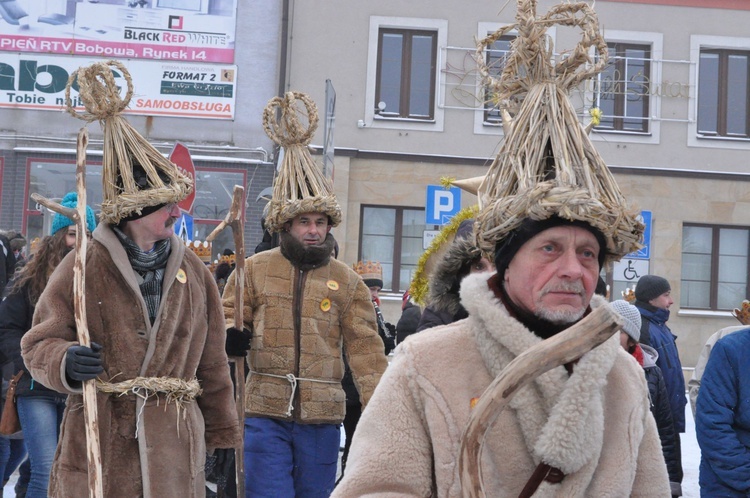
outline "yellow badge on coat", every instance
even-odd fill
[[[470,399],[470,407],[471,409],[475,408],[476,405],[480,398],[479,397],[475,397]]]
[[[185,271],[183,269],[179,269],[177,273],[176,278],[180,283],[186,283],[187,279]]]
[[[320,309],[324,312],[328,312],[329,311],[331,307],[331,303],[330,299],[326,298],[325,298],[321,301],[320,305]]]
[[[330,289],[335,291],[339,289],[339,283],[334,280],[328,280],[327,283],[327,287]]]

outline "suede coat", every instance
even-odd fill
[[[203,393],[194,401],[185,403],[180,410],[160,396],[144,400],[131,394],[121,396],[98,392],[97,403],[103,472],[104,495],[108,497],[205,497],[204,463],[206,449],[234,447],[238,443],[240,435],[227,359],[224,349],[225,327],[217,288],[206,266],[174,236],[163,280],[161,300],[155,323],[151,326],[146,305],[123,246],[108,224],[100,224],[87,251],[86,272],[86,309],[91,340],[101,345],[104,371],[98,378],[115,383],[138,377],[170,377],[188,380],[198,377]],[[72,252],[56,268],[36,307],[33,327],[22,339],[22,351],[25,362],[33,376],[48,387],[69,394],[50,480],[49,496],[64,498],[88,496],[87,454],[81,391],[68,384],[65,375],[65,357],[68,347],[77,344],[73,304],[73,265],[75,256]]]
[[[508,363],[541,339],[512,317],[487,285],[488,273],[467,276],[462,283],[461,298],[470,315],[467,319],[411,336],[397,348],[396,355],[359,423],[351,449],[345,477],[333,493],[334,497],[390,496],[461,497],[458,463],[461,439],[471,413],[472,399],[478,398]],[[649,410],[648,393],[642,367],[619,346],[619,337],[615,336],[581,358],[570,375],[562,366],[549,371],[518,391],[487,433],[481,460],[486,496],[517,497],[541,461],[560,469],[567,475],[558,485],[543,481],[533,497],[670,497],[670,488],[656,427]],[[601,305],[603,300],[596,297],[591,306]]]
[[[253,255],[245,261],[244,327],[253,331],[249,361],[251,370],[246,384],[245,403],[246,416],[268,417],[310,424],[326,423],[339,425],[345,416],[346,397],[341,385],[344,369],[342,347],[347,357],[363,406],[367,404],[387,365],[383,342],[378,335],[374,309],[368,289],[360,277],[347,265],[334,259],[326,260],[314,268],[295,265],[277,248]],[[236,279],[232,272],[223,294],[224,313],[229,326],[234,325],[234,291]],[[291,374],[297,379],[294,384],[286,377]]]

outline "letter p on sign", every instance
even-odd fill
[[[459,213],[461,206],[461,188],[455,187],[446,190],[443,186],[428,185],[425,207],[426,221],[426,225],[440,225],[447,224],[455,214]]]

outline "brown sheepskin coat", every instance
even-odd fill
[[[140,376],[199,379],[203,391],[196,401],[185,403],[179,413],[174,403],[152,397],[147,401],[133,395],[120,396],[99,392],[97,398],[103,472],[104,497],[205,497],[204,465],[206,449],[234,447],[238,443],[240,434],[225,350],[225,327],[217,288],[206,266],[174,236],[163,282],[161,302],[155,323],[151,326],[146,305],[123,247],[109,225],[99,224],[87,251],[86,274],[86,309],[91,340],[101,345],[104,370],[100,380],[116,383]],[[54,272],[36,308],[33,327],[22,339],[22,351],[24,360],[34,378],[46,386],[69,395],[50,481],[49,496],[67,498],[88,496],[87,457],[81,390],[72,388],[65,380],[65,357],[68,347],[77,344],[73,305],[73,270],[74,256],[71,252]]]
[[[360,421],[351,448],[345,475],[332,497],[394,496],[435,497],[461,497],[458,463],[461,439],[470,417],[472,404],[511,360],[541,340],[509,315],[487,284],[488,273],[467,276],[462,283],[461,296],[470,318],[410,336],[399,348]],[[647,387],[642,367],[620,347],[618,334],[581,358],[570,375],[562,366],[548,372],[518,391],[487,433],[481,461],[486,497],[517,497],[541,460],[560,469],[567,475],[560,484],[542,483],[533,497],[655,498],[672,496],[654,418],[650,413]],[[596,296],[591,306],[602,305],[604,301]]]
[[[305,271],[298,270],[282,253],[278,247],[246,259],[243,326],[253,331],[249,360],[251,369],[246,386],[245,411],[247,416],[260,416],[312,424],[321,423],[340,424],[345,416],[345,394],[340,384],[344,371],[342,347],[346,354],[363,405],[367,404],[387,365],[383,343],[378,335],[374,309],[368,288],[354,271],[342,262],[331,258],[327,264]],[[228,281],[223,294],[224,311],[228,326],[234,324],[234,301],[235,277],[233,272]],[[291,382],[284,377],[290,373],[299,379],[293,395]],[[292,395],[294,407],[290,416],[288,412]]]

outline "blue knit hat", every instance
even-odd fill
[[[54,235],[59,230],[75,224],[74,221],[67,217],[58,213],[55,213],[52,220],[51,230],[50,235]],[[70,192],[64,196],[60,204],[65,207],[75,209],[78,203],[77,192]],[[86,206],[86,226],[88,231],[93,232],[96,227],[96,220],[95,215],[90,206]]]

